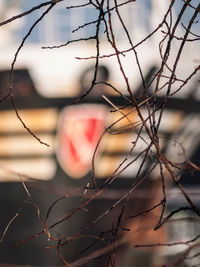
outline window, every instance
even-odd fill
[[[66,9],[66,2],[61,2],[56,5],[38,24],[34,29],[29,37],[28,36],[27,42],[32,43],[61,43],[66,42],[72,39],[87,37],[94,35],[96,28],[96,24],[89,25],[85,27],[81,27],[78,31],[72,31],[86,23],[96,20],[97,16],[97,12],[95,8],[89,7],[78,8]],[[27,34],[30,28],[46,9],[46,7],[39,10],[37,10],[28,15],[23,18],[23,22],[21,28],[15,31],[15,35],[19,41]],[[34,4],[29,2],[30,1],[22,0],[21,7],[22,11],[26,11],[34,6]]]
[[[195,11],[192,7],[192,6],[197,7],[198,3],[199,5],[199,0],[193,0],[190,2],[191,6],[190,8],[189,5],[186,9],[181,21],[182,25],[183,24],[186,28]],[[200,33],[200,22],[199,24],[200,17],[200,13],[198,17],[195,21],[192,26],[191,31],[193,33],[199,35]],[[184,4],[184,1],[178,0],[176,0],[174,6],[175,4],[175,11],[176,15],[179,14],[179,13],[181,9]],[[184,30],[184,26],[182,29]],[[191,38],[193,37],[191,36],[190,36]]]

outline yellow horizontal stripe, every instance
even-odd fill
[[[32,136],[27,134],[28,135],[22,136],[1,136],[0,139],[0,155],[1,157],[6,156],[10,156],[31,155],[48,155],[53,154],[55,149],[54,146],[54,140],[55,138],[51,135],[39,135],[38,133],[38,136],[41,140],[49,145],[49,147],[46,146],[41,144]]]
[[[59,114],[57,110],[52,108],[48,109],[37,109],[23,110],[19,110],[19,114],[21,118],[28,128],[32,131],[52,131],[56,129]],[[0,133],[22,132],[26,132],[26,131],[14,112],[14,110],[9,110],[11,111],[1,111],[0,114]]]
[[[19,174],[25,180],[26,180],[30,177],[31,178],[42,180],[48,180],[53,178],[55,174],[56,170],[56,163],[53,159],[49,158],[44,158],[42,159],[34,159],[12,160],[0,160],[0,182],[3,182],[20,181],[20,179]]]

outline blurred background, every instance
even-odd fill
[[[0,30],[0,99],[5,99],[0,105],[0,231],[2,239],[0,245],[0,266],[6,264],[53,266],[63,265],[58,248],[58,240],[65,240],[66,244],[62,249],[62,254],[70,262],[77,260],[83,255],[101,248],[105,245],[103,238],[109,243],[112,238],[114,225],[119,217],[124,203],[119,204],[93,226],[93,222],[103,214],[129,191],[141,165],[140,177],[144,177],[154,162],[153,150],[143,163],[143,157],[136,157],[151,143],[148,135],[144,132],[132,151],[131,147],[138,134],[129,124],[140,124],[139,116],[116,91],[106,84],[114,85],[127,97],[126,85],[115,57],[104,57],[100,59],[96,80],[105,82],[95,85],[91,92],[76,105],[70,105],[90,88],[94,77],[95,69],[96,44],[95,39],[98,10],[93,4],[72,8],[80,5],[80,1],[61,1],[44,17],[27,37],[26,41],[18,56],[13,73],[13,92],[16,108],[30,132],[20,123],[9,97],[10,68],[17,50],[31,27],[46,10],[46,6],[36,9],[27,15],[2,26]],[[179,155],[178,162],[183,162],[183,157],[179,153],[174,141],[184,142],[188,157],[192,163],[199,165],[200,153],[199,133],[200,111],[199,76],[195,76],[174,98],[170,98],[160,126],[161,148],[171,160],[175,160],[174,155]],[[120,11],[135,44],[152,32],[162,19],[169,5],[169,0],[164,3],[152,0],[123,4]],[[117,253],[119,260],[118,266],[150,266],[154,262],[166,263],[165,258],[172,258],[187,246],[180,245],[156,250],[145,251],[146,263],[140,249],[134,250],[131,246],[123,249],[123,253]],[[160,63],[158,40],[164,34],[160,31],[137,48],[146,84],[152,79]],[[166,227],[166,233],[161,233],[156,242],[165,242],[188,241],[199,233],[200,223],[194,216],[191,222],[178,220]],[[43,1],[32,2],[23,0],[0,0],[0,21],[3,21],[43,3]],[[76,213],[70,219],[56,225],[56,222],[65,218],[92,196],[86,186],[91,187],[94,170],[96,181],[99,188],[116,172],[118,177],[112,184],[112,188],[102,194]],[[187,45],[182,64],[178,71],[183,80],[191,73],[191,67],[199,65],[199,44],[192,42]],[[143,203],[154,197],[147,191],[151,185],[145,182],[141,190],[130,196],[127,205],[127,217],[145,210]],[[181,183],[197,206],[199,205],[199,173],[187,169],[180,176]],[[134,95],[142,99],[140,94],[142,83],[135,61],[126,55],[122,60]],[[188,206],[179,190],[172,186],[168,192],[168,213],[178,208]],[[113,14],[114,33],[120,49],[124,51],[130,46],[123,35],[123,28]],[[105,34],[105,26],[102,26],[99,34],[101,42],[101,56],[113,53]],[[199,1],[195,0],[187,9],[180,24],[179,34],[183,31]],[[106,133],[96,152],[95,167],[92,171],[91,164],[94,151],[99,138],[112,123],[112,134]],[[88,266],[102,266],[110,258],[107,254],[92,261]],[[49,240],[43,231],[45,221],[51,228],[56,240]],[[66,240],[87,228],[87,235],[83,235],[72,242],[73,250]],[[183,1],[175,1],[172,17],[174,21],[182,6]],[[200,25],[198,19],[191,29],[197,36],[200,32]],[[186,208],[179,213],[179,217],[192,216],[190,210]],[[191,266],[199,262],[199,258],[195,257],[193,261],[189,260],[181,266]],[[121,114],[115,107],[128,105]],[[49,208],[58,198],[62,198],[51,209]],[[65,45],[69,40],[82,40]],[[162,98],[162,91],[158,97],[158,106]],[[149,117],[144,107],[142,115]],[[149,89],[149,96],[153,91],[153,84]],[[174,85],[173,92],[181,85]],[[8,230],[4,237],[4,231],[9,224]],[[46,144],[41,144],[33,135]],[[138,206],[133,208],[133,202]]]

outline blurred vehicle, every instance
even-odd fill
[[[79,0],[70,2],[61,1],[42,19],[28,37],[17,59],[13,76],[13,93],[19,103],[17,107],[22,109],[30,103],[29,108],[38,108],[49,107],[54,109],[45,110],[42,117],[41,109],[37,112],[38,116],[36,121],[36,114],[33,115],[34,124],[41,120],[41,126],[33,125],[31,130],[44,133],[55,131],[59,115],[58,109],[64,108],[64,101],[71,102],[65,99],[78,97],[89,89],[92,83],[94,71],[95,58],[81,60],[76,58],[87,58],[96,55],[96,45],[95,40],[91,40],[79,42],[73,42],[67,46],[51,49],[41,47],[52,47],[61,45],[69,41],[89,38],[95,35],[96,25],[95,21],[98,14],[96,7],[90,5],[77,8],[72,8],[80,4]],[[168,2],[150,0],[131,3],[123,5],[123,1],[118,1],[120,13],[134,42],[146,84],[150,81],[160,63],[160,50],[158,44],[163,35],[160,30],[150,38],[137,47],[137,43],[140,42],[158,26],[168,7]],[[10,65],[21,42],[33,24],[43,13],[46,7],[34,11],[26,16],[2,26],[0,42],[0,95],[2,99],[9,93],[9,81]],[[100,58],[97,81],[104,81],[111,84],[124,94],[128,94],[125,81],[115,56],[106,57],[114,52],[106,37],[103,26],[100,32],[101,43],[100,50]],[[122,64],[130,84],[133,93],[139,96],[142,86],[140,71],[132,52],[128,52],[121,56]],[[185,80],[195,67],[199,48],[195,42],[188,42],[185,46],[185,50],[179,63],[182,67],[178,68],[177,79]],[[7,10],[1,14],[2,21],[18,13],[26,11],[32,8],[34,4],[27,1],[1,1],[1,10]],[[117,46],[120,51],[126,51],[131,47],[127,37],[123,32],[123,28],[114,11],[111,16],[113,31],[117,40]],[[198,78],[190,79],[185,87],[175,94],[181,98],[199,99]],[[115,91],[103,85],[97,85],[89,95],[96,102],[107,104],[101,94],[118,96]],[[120,145],[119,141],[114,142],[110,151],[116,146],[116,151],[124,153],[130,145],[132,138],[128,133],[125,138],[119,137],[124,148],[117,148],[116,143]],[[185,115],[177,112],[172,121],[164,119],[161,128],[166,126],[164,131],[172,131],[166,128],[179,123]],[[53,150],[43,150],[42,154],[46,153],[52,154],[56,147],[55,141],[50,133],[42,136],[54,146]],[[174,44],[170,57],[169,63],[173,63],[179,45]],[[53,163],[49,160],[49,178],[54,176],[56,168]],[[31,112],[21,111],[22,117],[31,124]],[[121,160],[119,159],[112,163],[116,162],[115,167],[109,172],[105,171],[102,177],[111,174]],[[171,95],[181,86],[178,82],[173,85]],[[4,113],[2,124],[6,124],[10,113]],[[181,104],[175,101],[174,109],[182,110]],[[179,12],[181,3],[174,7],[174,13]],[[157,93],[161,97],[166,93],[164,89]],[[189,120],[192,125],[190,129],[196,125],[196,120]],[[22,97],[28,97],[33,100],[24,102]],[[176,34],[183,34],[179,26]],[[4,144],[5,149],[2,150],[2,154],[9,150]],[[111,11],[114,5],[114,1],[110,1]],[[183,18],[183,22],[187,24],[187,16]],[[192,12],[192,8],[188,7],[188,12]],[[172,116],[166,112],[166,118]],[[184,127],[187,122],[178,125]],[[104,166],[108,160],[102,160]],[[56,104],[55,98],[61,99]],[[10,105],[5,109],[13,109]],[[16,131],[12,128],[8,132]],[[1,142],[7,144],[6,139]],[[122,139],[127,140],[123,144]],[[130,172],[137,168],[133,167]],[[169,72],[163,73],[167,76]],[[26,131],[20,129],[21,133]],[[35,154],[40,153],[38,149]],[[21,151],[21,154],[28,154]],[[153,90],[153,86],[148,89]],[[13,111],[13,121],[15,116]],[[168,122],[171,126],[167,126]],[[101,165],[100,169],[104,169]],[[135,116],[135,113],[130,115]]]
[[[95,86],[94,92],[77,105],[69,106],[75,99],[90,88],[93,79],[96,50],[96,44],[94,40],[70,43],[66,46],[50,49],[41,47],[50,47],[63,44],[69,41],[94,36],[96,28],[96,23],[86,24],[96,20],[97,12],[96,7],[72,8],[81,2],[73,0],[56,4],[50,12],[35,28],[26,41],[17,59],[13,77],[13,93],[15,97],[15,103],[24,122],[39,139],[51,146],[49,147],[42,145],[20,124],[12,105],[8,99],[0,103],[0,151],[1,211],[8,216],[1,217],[1,224],[5,227],[8,221],[23,203],[26,195],[22,186],[20,176],[29,183],[34,199],[38,199],[44,215],[55,197],[71,192],[76,186],[85,186],[92,178],[91,165],[92,156],[98,138],[103,132],[105,127],[122,118],[122,114],[117,112],[110,113],[110,104],[101,97],[103,93],[118,106],[122,101],[114,91],[103,86]],[[126,165],[134,162],[120,174],[120,183],[116,182],[112,192],[104,195],[89,207],[94,217],[105,210],[104,203],[111,205],[124,193],[131,184],[142,162],[142,157],[134,161],[139,152],[147,146],[150,141],[146,133],[142,134],[143,139],[139,140],[133,151],[129,152],[133,142],[138,135],[127,127],[127,119],[133,123],[140,123],[137,112],[128,107],[122,112],[129,115],[113,127],[116,132],[120,129],[127,129],[124,133],[117,135],[107,135],[99,148],[97,158],[98,162],[95,166],[95,174],[98,179],[97,183],[101,184],[114,172],[123,170],[124,165],[119,166],[127,156]],[[177,92],[177,97],[169,98],[160,127],[161,139],[161,148],[171,160],[174,160],[174,139],[187,140],[185,144],[189,159],[194,157],[198,162],[199,140],[199,130],[197,126],[200,122],[198,81],[196,77],[188,82],[183,91]],[[10,66],[18,47],[32,25],[45,11],[45,7],[40,10],[36,10],[27,16],[13,22],[0,28],[0,93],[1,99],[9,93],[9,84]],[[168,1],[143,0],[134,2],[120,7],[120,12],[136,45],[140,42],[158,26],[168,6]],[[102,44],[100,48],[100,60],[97,81],[104,81],[113,85],[125,95],[128,95],[124,79],[115,56],[109,56],[114,52],[107,40],[102,28],[100,36]],[[24,247],[14,248],[10,260],[8,248],[3,247],[0,261],[23,264],[57,264],[57,258],[49,251],[44,253],[41,249],[49,243],[43,237],[40,245],[34,241],[24,251]],[[136,48],[146,83],[150,80],[160,64],[160,50],[157,42],[164,34],[159,31]],[[24,216],[20,217],[15,225],[20,231],[16,233],[15,228],[10,229],[6,242],[14,244],[37,232],[42,228],[40,224],[34,224],[36,217],[32,210],[25,205]],[[188,77],[197,64],[199,48],[196,43],[192,42],[186,45],[184,53],[180,62],[181,66],[176,75],[183,80]],[[133,93],[137,95],[142,86],[140,72],[134,56],[128,52],[121,59]],[[26,11],[35,5],[31,1],[1,1],[0,18],[4,20],[18,13]],[[90,219],[84,210],[81,214],[76,216],[74,221],[70,222],[58,229],[60,231],[74,233],[76,229],[84,228]],[[113,26],[120,50],[125,51],[131,47],[127,39],[121,38],[123,30],[116,16],[112,14]],[[67,213],[74,207],[74,202],[79,205],[80,195],[76,195],[67,202]],[[144,163],[141,175],[151,167],[154,150]],[[55,212],[57,218],[62,217],[66,207],[63,203]],[[109,220],[102,225],[97,226],[98,232],[103,232],[109,224]],[[171,65],[177,52],[178,46],[174,45],[171,56]],[[158,93],[158,107],[162,102],[163,90]],[[179,88],[180,83],[172,87],[172,94]],[[187,176],[185,184],[190,187],[192,178],[188,181]],[[144,117],[149,117],[144,107],[142,110]],[[173,252],[166,249],[164,253],[171,256]],[[176,206],[177,198],[171,202],[172,207]],[[180,5],[176,5],[174,12],[179,11]],[[33,247],[38,257],[32,255]],[[182,33],[183,29],[179,28],[177,34]],[[193,178],[195,186],[200,184]],[[91,57],[95,57],[91,59],[76,59]],[[24,218],[28,218],[28,226]],[[85,245],[85,238],[81,243]],[[76,164],[76,168],[70,167]],[[179,161],[183,160],[180,155]]]

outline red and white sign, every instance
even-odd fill
[[[105,106],[101,105],[87,104],[83,104],[81,105],[71,106],[64,109],[61,115],[58,132],[57,141],[57,151],[56,151],[58,160],[61,166],[66,173],[73,178],[80,178],[84,176],[91,168],[93,154],[99,138],[105,129],[106,121],[107,110]],[[98,153],[102,150],[101,144],[98,149]]]

